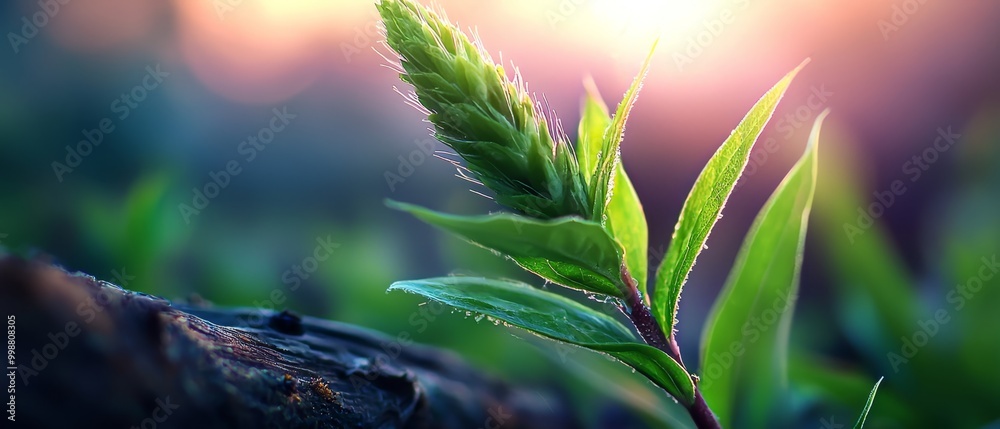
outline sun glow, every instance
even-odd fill
[[[668,38],[682,36],[698,25],[713,9],[717,2],[712,0],[594,0],[594,14],[623,35],[646,37],[662,35]]]

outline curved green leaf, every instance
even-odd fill
[[[462,216],[445,214],[409,204],[387,201],[389,207],[408,212],[428,223],[461,236],[477,245],[500,252],[512,258],[521,266],[550,281],[569,287],[616,297],[623,297],[623,287],[621,277],[622,249],[600,224],[574,217],[568,217],[549,220],[539,220],[507,213],[479,216]]]
[[[681,365],[663,352],[651,346],[640,343],[620,343],[618,344],[579,344],[580,346],[609,354],[642,374],[673,396],[685,405],[691,405],[694,400],[694,384],[691,377]]]
[[[576,148],[576,152],[581,173],[585,178],[588,185],[596,172],[600,154],[604,147],[604,135],[611,122],[611,118],[606,105],[597,90],[593,81],[588,79],[584,84],[587,91],[587,96],[584,103],[580,122],[578,126],[578,140]]]
[[[556,284],[574,289],[602,293],[601,290],[619,290],[621,283],[617,278],[613,281],[605,276],[590,269],[567,263],[553,261],[542,258],[524,257],[517,257],[511,256],[515,263],[524,269]]]
[[[818,138],[825,111],[816,120],[805,153],[777,188],[761,211],[747,235],[725,286],[714,305],[702,338],[701,370],[703,374],[700,386],[706,400],[724,427],[728,427],[739,406],[745,419],[760,426],[783,397],[787,386],[787,348],[792,312],[797,293],[802,253],[815,186]]]
[[[647,268],[648,228],[645,214],[637,194],[623,168],[619,166],[617,177],[615,181],[615,191],[607,210],[608,224],[611,233],[624,249],[626,264],[630,274],[636,281],[642,291],[647,281]]]
[[[640,286],[645,286],[647,279],[647,266],[648,230],[647,221],[640,201],[622,165],[619,161],[612,194],[607,210],[607,226],[613,237],[618,240],[625,252],[626,264],[630,274]],[[596,169],[598,158],[605,144],[604,138],[611,121],[607,107],[591,80],[586,83],[588,96],[585,101],[579,129],[579,141],[577,147],[577,154],[583,177],[591,177]]]
[[[746,166],[751,149],[763,128],[770,118],[788,86],[799,71],[808,63],[808,59],[788,74],[765,94],[752,108],[708,162],[690,191],[681,212],[665,257],[657,271],[651,309],[668,337],[672,336],[678,303],[683,285],[706,241],[739,177]]]
[[[653,44],[639,72],[626,92],[623,99],[619,105],[611,122],[605,131],[601,148],[597,155],[594,172],[590,181],[590,193],[594,214],[591,218],[600,221],[603,225],[606,212],[614,187],[614,181],[620,160],[620,145],[624,134],[625,124],[637,98],[658,43],[658,39]]]
[[[530,331],[546,337],[608,354],[634,368],[682,402],[690,405],[694,397],[694,386],[688,373],[675,361],[661,351],[640,342],[633,332],[608,315],[598,312],[570,299],[519,282],[471,277],[444,277],[428,279],[396,282],[390,286],[389,291],[398,290],[417,294],[466,311],[478,313]]]
[[[882,381],[885,377],[881,377],[876,383],[870,393],[867,400],[862,412],[859,418],[854,427],[854,429],[862,429],[865,423],[868,414],[872,405],[879,386]]]

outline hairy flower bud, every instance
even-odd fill
[[[480,182],[493,191],[499,203],[525,215],[544,219],[573,215],[588,217],[592,214],[585,182],[567,139],[559,133],[553,139],[547,118],[528,94],[519,76],[509,79],[501,66],[496,64],[484,50],[441,16],[409,0],[383,0],[377,5],[385,26],[387,45],[398,54],[402,80],[413,85],[417,101],[426,111],[435,128],[435,137],[453,149],[465,160],[466,166]]]

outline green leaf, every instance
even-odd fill
[[[781,399],[787,384],[787,346],[793,307],[796,298],[803,248],[815,186],[818,138],[822,122],[829,111],[825,111],[817,117],[804,154],[777,188],[760,212],[745,239],[730,275],[709,316],[702,339],[701,368],[703,375],[700,385],[706,401],[727,428],[739,410],[746,420],[764,420]],[[744,395],[737,398],[737,391]]]
[[[597,90],[593,81],[588,79],[584,84],[587,91],[587,96],[584,102],[581,118],[578,128],[578,140],[576,151],[581,174],[585,177],[588,185],[596,172],[600,153],[604,146],[604,135],[611,122],[611,118],[606,105]]]
[[[625,253],[626,264],[630,274],[637,282],[639,286],[646,285],[647,267],[648,229],[645,215],[640,200],[623,168],[619,166],[618,173],[615,183],[615,190],[608,208],[607,216],[611,233],[624,249]],[[644,289],[640,287],[640,291]]]
[[[693,402],[694,386],[688,373],[675,361],[661,351],[641,343],[631,331],[608,315],[598,312],[570,299],[519,282],[471,277],[445,277],[428,279],[396,282],[390,286],[389,291],[399,290],[417,294],[466,311],[478,313],[516,326],[546,337],[608,354],[634,368],[682,402],[689,404]]]
[[[689,193],[681,212],[665,257],[657,271],[651,309],[668,337],[672,336],[678,303],[683,285],[712,228],[720,217],[722,209],[747,163],[750,152],[757,138],[772,115],[783,94],[797,73],[808,63],[808,59],[787,75],[766,93],[753,107],[708,162]]]
[[[554,283],[574,289],[599,293],[603,290],[619,290],[622,284],[618,278],[612,280],[592,270],[568,263],[557,262],[543,258],[523,257],[517,257],[511,256],[515,263],[524,269]]]
[[[622,165],[619,161],[612,195],[607,210],[607,226],[612,235],[624,248],[627,267],[630,274],[640,286],[644,286],[647,280],[647,266],[648,230],[647,221],[640,201]],[[587,81],[587,95],[579,128],[579,140],[577,153],[583,177],[591,177],[596,170],[598,156],[605,144],[604,137],[611,121],[607,108],[592,81]]]
[[[624,134],[625,124],[637,98],[658,43],[658,39],[653,44],[639,72],[626,92],[622,101],[618,106],[611,123],[605,131],[601,149],[597,155],[596,168],[593,173],[590,183],[591,202],[594,213],[592,219],[598,220],[603,224],[606,210],[613,192],[614,179],[620,160],[620,145]]]
[[[539,220],[507,213],[479,216],[460,216],[441,213],[409,204],[387,201],[389,207],[408,212],[428,223],[461,236],[475,244],[507,255],[524,268],[548,280],[568,287],[623,298],[621,277],[622,249],[600,224],[574,217],[567,217],[550,220]]]
[[[874,386],[869,395],[863,410],[859,418],[854,427],[854,429],[862,429],[866,420],[868,414],[872,405],[879,386],[882,381],[885,378],[881,376]]]
[[[607,344],[578,344],[581,346],[593,350],[606,353],[635,369],[673,396],[685,405],[691,405],[694,400],[694,385],[691,377],[681,365],[662,351],[645,344],[635,342],[631,343]]]

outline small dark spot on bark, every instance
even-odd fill
[[[151,312],[146,314],[140,315],[143,319],[143,326],[146,336],[150,339],[153,344],[160,345],[163,340],[163,326],[159,314]]]
[[[279,332],[289,335],[296,335],[296,336],[304,334],[304,328],[302,324],[301,317],[287,310],[285,310],[280,313],[272,316],[269,321],[269,327]]]

